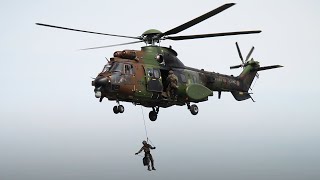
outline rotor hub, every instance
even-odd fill
[[[158,30],[154,29],[150,29],[146,31],[141,35],[143,36],[154,35],[158,34],[162,34],[162,32]]]
[[[143,41],[147,44],[155,45],[153,44],[158,43],[160,42],[160,36],[162,33],[161,31],[154,29],[150,29],[146,31],[141,35]]]

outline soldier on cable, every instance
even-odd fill
[[[148,166],[148,170],[151,171],[150,166],[150,162],[151,160],[151,164],[152,170],[157,170],[154,167],[154,161],[152,156],[150,152],[150,149],[156,149],[156,147],[153,147],[145,141],[142,142],[143,146],[137,153],[134,154],[137,155],[142,152],[142,149],[145,153],[145,157],[143,158],[143,162],[145,166]]]
[[[178,79],[176,75],[174,74],[172,70],[171,71],[170,69],[169,74],[167,78],[167,81],[168,85],[166,90],[167,94],[168,97],[174,100],[176,100],[177,96],[176,98],[178,86],[177,83],[178,85]]]

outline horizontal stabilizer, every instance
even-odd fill
[[[200,84],[189,84],[186,89],[186,94],[190,100],[200,101],[208,98],[208,96],[212,96],[213,94],[213,92],[211,90],[204,86]]]
[[[242,67],[242,63],[241,65],[230,66],[230,69],[234,69]]]
[[[280,65],[273,65],[271,66],[267,66],[256,68],[255,68],[252,70],[258,71],[267,70],[277,68],[284,67]]]
[[[237,101],[241,101],[251,98],[252,100],[250,93],[246,92],[235,91],[231,91],[232,94]]]

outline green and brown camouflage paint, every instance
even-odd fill
[[[200,102],[208,100],[208,97],[213,95],[213,91],[224,92],[231,92],[239,95],[234,95],[237,100],[241,100],[248,99],[248,90],[257,72],[253,68],[259,68],[259,62],[251,60],[240,75],[236,77],[197,69],[185,66],[177,57],[177,53],[173,49],[159,46],[146,46],[141,48],[141,50],[131,50],[117,51],[111,59],[110,63],[121,63],[127,65],[133,66],[133,73],[128,75],[123,71],[117,74],[118,78],[126,79],[110,85],[112,86],[118,86],[118,88],[112,89],[106,89],[102,91],[102,98],[105,97],[111,100],[124,101],[148,107],[168,107],[174,105],[184,105],[193,102]],[[175,75],[178,77],[178,97],[177,101],[173,101],[166,98],[164,93],[167,85],[166,79],[169,70],[173,70]],[[112,72],[107,71],[99,74],[97,78],[106,77],[104,78],[109,78],[114,75]],[[237,96],[241,96],[242,93],[245,98],[237,98]],[[93,81],[96,90],[98,85]],[[155,77],[156,72],[158,72],[160,76]]]

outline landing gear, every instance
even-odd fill
[[[190,106],[189,102],[187,105],[189,110],[190,110],[191,114],[193,115],[197,115],[199,111],[198,106],[194,104]]]
[[[153,110],[149,112],[149,119],[152,121],[156,121],[159,110],[159,107],[153,107]]]
[[[196,107],[198,106],[194,104],[190,106],[190,111],[192,115],[197,115],[199,111],[198,107]]]
[[[149,115],[149,119],[152,121],[156,121],[157,117],[157,113],[154,111],[150,111]]]
[[[118,106],[114,106],[113,108],[113,112],[116,114],[118,114],[119,113],[118,108]]]
[[[124,106],[122,105],[120,105],[118,101],[117,103],[119,104],[118,106],[114,106],[113,108],[113,112],[116,114],[125,112],[124,111]]]
[[[121,113],[125,112],[124,111],[124,106],[123,105],[119,105],[118,107],[118,111]]]

